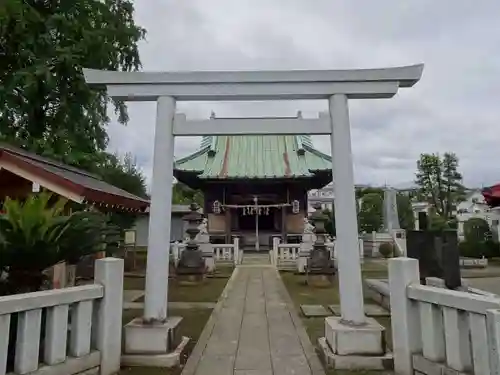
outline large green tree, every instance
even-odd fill
[[[403,229],[410,230],[414,229],[414,216],[411,204],[411,196],[404,193],[398,193],[396,197],[397,203],[398,216],[401,228]]]
[[[98,172],[103,179],[105,181],[130,193],[143,198],[148,198],[146,185],[144,175],[137,165],[136,161],[130,153],[123,155],[123,157],[117,154],[104,154],[104,161],[99,165]],[[124,212],[113,212],[109,214],[110,223],[116,225],[122,232],[132,227],[137,217],[136,213]]]
[[[452,220],[452,213],[456,206],[465,196],[465,189],[462,183],[462,176],[458,171],[459,161],[457,156],[453,153],[445,153],[442,157],[438,154],[421,154],[420,158],[417,162],[416,184],[419,186],[421,196],[425,198],[435,209],[435,213],[446,221]]]
[[[198,205],[203,206],[204,198],[203,193],[199,190],[195,190],[186,185],[181,182],[177,182],[173,185],[172,198],[172,203],[177,204],[189,204],[195,201]]]
[[[70,1],[9,0],[0,2],[0,104],[0,139],[37,153],[90,170],[99,161],[100,153],[106,149],[108,139],[105,126],[108,121],[107,109],[110,99],[104,90],[90,90],[83,79],[82,68],[104,69],[129,71],[139,69],[140,63],[137,43],[145,37],[145,30],[135,24],[133,17],[134,9],[132,0],[74,0]],[[125,103],[114,101],[115,110],[121,123],[125,124],[128,119]]]
[[[127,153],[123,157],[117,154],[106,154],[106,158],[99,166],[99,172],[98,172],[105,181],[130,193],[143,198],[148,198],[147,189],[144,175],[138,166],[135,159],[131,153]]]
[[[370,193],[363,195],[359,211],[359,227],[360,231],[364,231],[370,233],[373,231],[378,231],[382,228],[383,224],[383,199],[381,195],[377,192],[370,192]]]

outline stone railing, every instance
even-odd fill
[[[404,375],[419,373],[425,374],[448,373],[497,374],[500,370],[500,298],[424,285],[420,284],[418,260],[407,258],[389,260],[389,280],[395,372]]]
[[[273,247],[270,253],[271,263],[275,266],[280,269],[295,269],[301,247],[301,243],[293,243],[289,244],[285,243],[280,243],[280,238],[273,238]]]
[[[234,242],[231,244],[212,244],[213,250],[213,256],[216,264],[219,263],[231,263],[236,265],[241,263],[242,257],[242,253],[239,248],[239,239],[234,237]]]
[[[273,238],[273,247],[269,252],[271,264],[282,270],[296,270],[301,273],[305,272],[305,267],[310,251],[312,244],[307,244],[308,250],[305,250],[305,243],[281,243],[280,238]],[[334,259],[334,241],[326,244],[327,247],[330,251],[331,255],[331,259]]]
[[[123,259],[105,258],[96,261],[95,268],[94,283],[89,285],[0,297],[0,375],[9,374],[76,374],[91,370],[103,375],[114,374],[120,370],[122,322],[123,284]]]
[[[241,263],[242,257],[242,253],[239,248],[239,238],[234,238],[233,244],[208,244],[212,249],[212,257],[215,263],[231,263],[236,265]],[[181,253],[186,249],[186,243],[180,242],[176,242],[171,244],[171,251],[170,256],[173,261],[177,264],[180,258]]]

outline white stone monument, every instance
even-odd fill
[[[316,236],[314,233],[314,225],[310,224],[308,218],[304,218],[304,228],[297,261],[297,271],[300,273],[305,273],[306,271],[307,260],[309,257],[310,253],[313,248],[313,245],[316,240]]]
[[[383,214],[384,224],[384,231],[390,234],[394,244],[395,252],[394,256],[406,256],[407,252],[406,235],[406,231],[401,228],[398,215],[397,194],[396,190],[392,188],[386,188],[384,191]]]
[[[389,232],[391,232],[394,230],[399,230],[401,229],[398,216],[397,201],[397,193],[395,189],[389,188],[384,189],[383,213],[384,229]]]
[[[207,230],[208,222],[207,218],[204,218],[203,221],[199,227],[200,231],[196,237],[196,241],[199,243],[199,248],[202,252],[205,260],[205,264],[209,273],[215,271],[215,261],[213,251],[213,247],[210,241],[210,237]]]
[[[302,71],[238,71],[223,72],[211,71],[189,72],[125,72],[84,69],[85,81],[91,85],[105,87],[110,97],[127,101],[157,101],[157,111],[154,149],[144,315],[143,340],[165,342],[164,346],[151,348],[151,354],[166,353],[173,349],[165,339],[179,320],[167,316],[168,266],[169,255],[165,248],[170,242],[171,200],[172,189],[174,136],[274,134],[328,134],[331,141],[337,235],[336,242],[340,296],[341,318],[331,317],[326,319],[325,329],[326,341],[334,356],[341,357],[345,362],[335,360],[337,364],[345,363],[346,356],[362,355],[379,357],[383,351],[384,328],[374,320],[365,316],[358,238],[358,228],[354,185],[348,99],[376,99],[393,97],[401,87],[412,87],[421,77],[423,64],[411,66],[381,69]],[[176,101],[212,101],[305,100],[328,100],[329,115],[314,119],[255,119],[186,121],[185,117],[175,117]]]

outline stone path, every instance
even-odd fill
[[[288,374],[303,375],[324,375],[324,372],[299,318],[294,308],[276,269],[271,267],[251,265],[237,267],[220,301],[200,338],[181,375],[284,375]]]

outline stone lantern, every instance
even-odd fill
[[[188,281],[193,282],[202,281],[206,272],[205,262],[202,251],[199,249],[199,245],[196,237],[200,231],[199,227],[203,220],[203,215],[198,212],[199,206],[195,203],[191,203],[189,213],[183,217],[183,220],[187,222],[187,227],[186,232],[189,237],[184,250],[181,254],[176,271],[177,276],[180,281]]]
[[[319,204],[314,205],[315,211],[311,216],[311,221],[315,228],[314,233],[316,237],[306,265],[306,281],[308,285],[317,286],[321,286],[330,285],[333,281],[333,277],[336,273],[334,265],[334,262],[326,245],[327,239],[327,232],[325,228],[325,225],[328,220],[328,216],[321,211],[321,205]]]

